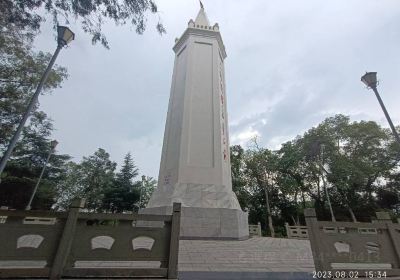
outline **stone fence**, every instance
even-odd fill
[[[287,237],[291,239],[309,239],[308,235],[307,226],[289,226],[289,224],[287,223],[285,223],[286,233],[287,231]]]
[[[377,212],[377,220],[371,223],[335,222],[318,221],[316,217],[315,209],[305,209],[305,215],[314,261],[316,273],[320,273],[315,278],[359,278],[363,277],[370,278],[386,278],[386,276],[396,276],[400,275],[400,224],[393,224],[387,212]]]
[[[32,211],[16,211],[0,210],[0,278],[37,277],[55,279],[63,277],[79,278],[84,277],[162,277],[176,280],[179,245],[179,234],[181,205],[174,203],[172,215],[114,214],[91,213],[79,212],[83,205],[82,201],[73,203],[68,212]],[[163,222],[163,227],[152,227],[136,226],[136,221],[152,221]]]
[[[261,228],[261,224],[259,221],[257,225],[255,225],[249,224],[249,236],[252,237],[256,236],[261,237],[262,235]]]

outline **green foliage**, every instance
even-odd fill
[[[299,224],[304,223],[303,209],[309,207],[316,207],[319,218],[329,220],[330,216],[326,194],[323,182],[325,181],[335,216],[340,220],[351,220],[368,221],[375,211],[382,209],[390,209],[394,215],[398,215],[400,175],[399,168],[400,150],[389,130],[384,129],[374,122],[369,121],[351,122],[348,116],[337,115],[324,121],[293,140],[283,144],[279,150],[273,151],[258,146],[256,142],[253,148],[245,150],[239,146],[232,146],[232,173],[233,189],[239,198],[242,208],[249,209],[249,222],[254,224],[261,221],[263,229],[270,233],[272,224],[274,228],[277,235],[282,234],[281,229],[286,221],[292,224]],[[268,225],[270,221],[268,217],[268,207],[272,215],[272,223]],[[269,207],[266,198],[266,190],[268,194]]]
[[[103,209],[112,212],[117,212],[130,211],[134,210],[135,203],[139,201],[140,195],[139,189],[141,186],[141,182],[134,182],[133,180],[138,174],[138,170],[135,165],[133,161],[132,157],[130,153],[125,156],[123,165],[120,172],[116,174],[113,186],[107,189],[104,194],[103,203]]]
[[[58,207],[66,207],[77,197],[86,199],[86,205],[88,209],[95,210],[102,210],[104,197],[107,190],[113,187],[115,176],[114,172],[116,168],[116,163],[111,161],[108,153],[103,149],[99,148],[94,154],[88,157],[84,157],[80,164],[70,163],[68,167],[67,175],[65,181],[59,185],[59,192],[60,194],[58,203]]]
[[[18,142],[13,154],[2,175],[2,181],[0,187],[0,205],[4,205],[12,208],[21,209],[25,208],[33,191],[33,189],[46,162],[51,146],[49,137],[52,130],[52,126],[46,115],[42,112],[35,112],[31,118],[29,125],[24,128],[21,140]],[[60,155],[55,153],[51,156],[44,173],[37,192],[32,203],[32,209],[48,209],[55,203],[56,187],[57,183],[64,178],[64,169],[65,163],[71,158],[67,155]]]
[[[50,145],[43,147],[44,150],[18,151],[23,156],[19,157],[14,156],[13,160],[9,161],[4,173],[0,187],[0,204],[15,209],[25,209],[45,163],[45,159],[50,151]],[[57,190],[57,183],[64,179],[64,166],[70,157],[66,155],[53,154],[48,162],[37,192],[31,205],[32,209],[50,209],[56,200]],[[47,142],[45,140],[42,144]]]
[[[117,212],[132,211],[136,211],[138,207],[141,189],[143,191],[142,196],[142,204],[146,203],[150,196],[156,182],[151,177],[147,177],[143,189],[142,181],[135,180],[138,174],[138,170],[130,153],[126,154],[123,164],[119,172],[115,173],[116,167],[116,163],[110,160],[110,155],[103,149],[99,148],[94,154],[88,157],[84,157],[80,163],[69,162],[66,166],[65,177],[58,184],[58,199],[55,208],[60,209],[66,209],[71,203],[77,197],[86,199],[86,209],[93,211]]]
[[[154,178],[147,176],[145,176],[145,179],[142,186],[141,187],[141,202],[139,205],[140,208],[145,208],[152,194],[156,188],[157,186],[157,182]]]
[[[102,207],[102,200],[103,200],[105,191],[113,186],[114,178],[114,172],[116,168],[116,163],[110,160],[110,155],[103,149],[99,148],[94,154],[88,157],[84,157],[80,164],[80,168],[79,173],[81,174],[80,178],[81,196],[86,199],[86,204],[89,209],[97,210]]]
[[[24,177],[23,178],[11,176],[8,176],[2,180],[1,184],[0,193],[0,206],[6,206],[12,209],[19,209],[24,210],[29,200],[31,194],[35,185],[35,181],[32,179]]]
[[[123,165],[120,172],[116,175],[116,181],[121,185],[129,189],[132,185],[132,179],[134,179],[138,174],[138,167],[137,169],[132,158],[131,153],[129,153],[125,156]]]
[[[246,188],[245,189],[246,183],[244,172],[245,163],[244,160],[244,149],[239,145],[235,145],[230,148],[231,169],[232,179],[232,186],[233,190],[236,194],[239,202],[242,207],[249,204],[250,194]]]
[[[43,11],[52,15],[55,25],[61,18],[66,21],[72,18],[79,21],[84,31],[91,34],[93,43],[100,42],[108,48],[108,43],[101,29],[105,20],[112,20],[117,24],[124,24],[130,21],[140,35],[145,30],[146,12],[157,13],[157,8],[153,0],[92,1],[80,0],[76,1],[62,0],[5,0],[0,2],[0,156],[4,153],[51,58],[51,54],[33,51],[32,47],[35,36],[39,33],[40,27],[46,16]],[[119,211],[132,210],[134,205],[139,199],[139,183],[132,181],[138,173],[130,155],[125,158],[125,162],[120,173],[115,174],[116,164],[110,160],[109,154],[100,148],[94,155],[83,159],[80,165],[69,161],[71,156],[54,153],[50,158],[32,204],[32,209],[67,208],[72,199],[78,196],[87,198],[88,208],[92,210]],[[0,187],[0,205],[18,209],[24,209],[43,168],[50,150],[51,135],[54,128],[52,122],[45,113],[38,110],[39,106],[37,102],[2,175]],[[65,68],[54,65],[43,87],[41,94],[47,94],[59,87],[68,76]],[[156,27],[161,34],[166,32],[160,21]]]
[[[5,150],[28,104],[51,57],[51,54],[42,52],[36,53],[31,50],[32,40],[29,35],[20,32],[13,27],[5,26],[0,26],[3,30],[0,34],[0,132],[0,152]],[[50,135],[52,128],[51,121],[47,119],[46,114],[37,110],[38,103],[32,113],[36,122],[31,124],[31,127],[25,130],[22,139],[26,134],[41,133],[45,138]],[[47,94],[61,85],[62,81],[67,78],[67,73],[65,68],[55,66],[51,72],[48,79],[44,85],[42,94]],[[38,128],[39,122],[41,131],[33,131]]]
[[[99,42],[103,45],[108,48],[109,45],[106,37],[102,30],[103,24],[109,21],[114,21],[116,25],[122,25],[129,23],[134,26],[138,34],[142,34],[146,27],[146,13],[158,14],[157,6],[153,0],[77,0],[73,1],[67,0],[2,0],[0,3],[0,17],[2,21],[14,26],[21,30],[29,30],[32,35],[40,29],[41,24],[45,19],[45,15],[43,15],[43,10],[53,17],[54,26],[64,22],[68,24],[71,19],[78,21],[84,31],[92,35],[92,40],[93,44]],[[164,27],[159,20],[155,27],[160,34],[166,33]]]

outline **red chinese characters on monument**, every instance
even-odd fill
[[[223,65],[221,60],[220,59],[219,68],[219,82],[220,86],[219,91],[220,99],[221,119],[222,137],[221,141],[223,146],[224,147],[222,156],[223,156],[224,161],[226,161],[228,157],[228,152],[226,136],[225,129],[225,106],[224,93],[223,74]]]

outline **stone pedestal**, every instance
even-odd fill
[[[180,233],[181,239],[214,239],[229,240],[243,240],[249,238],[248,225],[248,213],[238,209],[214,208],[189,207],[181,207],[181,224]],[[140,211],[141,214],[171,214],[172,207],[168,206],[163,207],[147,208]]]

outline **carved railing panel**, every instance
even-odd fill
[[[260,222],[256,225],[249,224],[249,236],[252,237],[256,236],[261,237],[262,235],[261,228],[261,224]]]
[[[64,225],[62,220],[58,218],[57,222],[52,225],[34,224],[36,223],[24,224],[24,216],[21,212],[22,216],[8,216],[4,223],[0,223],[0,261],[6,261],[29,260],[46,261],[47,266],[51,266],[54,255],[57,248],[57,244],[60,239]],[[1,210],[2,214],[3,213],[8,211]]]
[[[287,231],[287,237],[291,239],[309,239],[308,233],[307,226],[291,226],[287,223],[285,223],[286,233]]]
[[[62,277],[117,276],[130,277],[147,276],[177,278],[177,259],[179,247],[180,204],[174,204],[172,215],[113,214],[79,213],[79,209],[83,207],[83,202],[77,202],[71,206],[70,211],[65,213],[45,211],[20,211],[0,210],[0,278],[31,277],[48,277],[52,279],[58,279]],[[75,266],[76,262],[86,263],[95,262],[102,263],[106,262],[111,263],[105,267],[90,268],[82,266]],[[136,226],[136,221],[156,222],[158,227],[144,226]],[[158,263],[157,267],[140,267],[141,263],[144,264],[152,262]],[[120,265],[124,263],[135,263],[139,265],[124,267]]]
[[[400,225],[392,223],[388,217],[380,213],[376,216],[386,218],[370,223],[334,222],[318,221],[316,217],[314,209],[306,209],[305,213],[309,236],[314,259],[315,267],[317,271],[338,271],[357,272],[359,276],[367,276],[368,271],[383,273],[388,276],[391,275],[400,275]]]
[[[111,260],[128,261],[134,259],[138,261],[144,260],[161,261],[168,261],[170,233],[170,224],[166,224],[163,228],[136,227],[132,227],[131,223],[120,223],[115,226],[99,225],[101,226],[94,225],[88,226],[85,220],[80,220],[77,226],[74,242],[71,250],[74,261],[87,260],[95,261],[93,260],[104,261]],[[150,238],[155,241],[150,251],[141,247],[134,249],[132,242],[134,239],[140,237],[145,237]],[[103,248],[100,246],[93,248],[93,238],[103,236]],[[114,240],[113,244],[110,244],[110,239]],[[111,245],[110,249],[106,249],[107,245]]]

